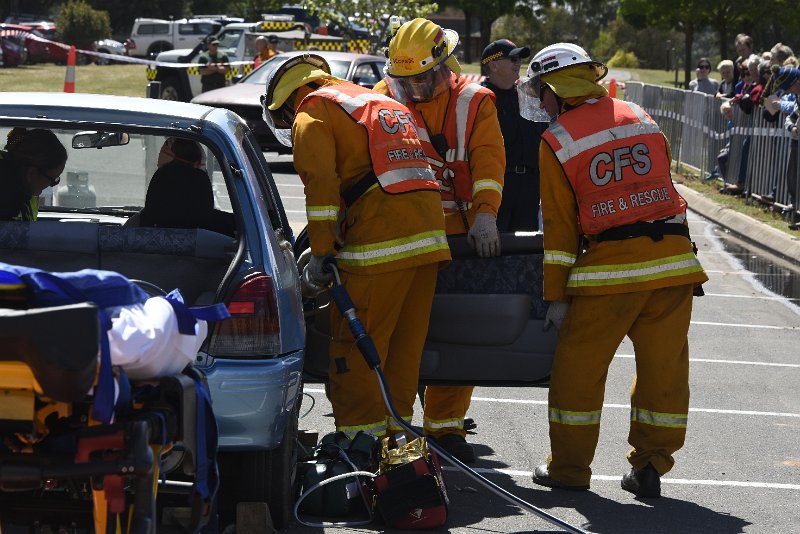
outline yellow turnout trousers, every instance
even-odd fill
[[[424,430],[426,435],[439,436],[448,433],[454,433],[463,436],[467,435],[462,425],[470,404],[471,398],[474,386],[429,386],[425,388],[424,419]]]
[[[550,477],[566,485],[589,485],[591,476],[590,469],[598,439],[605,384],[608,368],[619,345],[627,335],[634,344],[636,371],[631,394],[631,421],[628,441],[633,447],[627,457],[634,468],[639,469],[651,463],[660,474],[668,472],[674,464],[673,453],[681,448],[684,442],[689,407],[688,362],[688,334],[692,305],[692,285],[682,285],[646,291],[595,296],[577,295],[572,297],[570,309],[562,326],[552,368],[549,395],[549,418],[551,453],[548,459]]]
[[[428,263],[411,268],[371,275],[340,271],[341,279],[355,306],[357,315],[374,342],[379,355],[382,369],[389,385],[390,394],[399,414],[410,424],[417,390],[421,355],[427,334],[439,263]],[[370,370],[355,343],[347,322],[332,304],[329,380],[330,394],[337,431],[342,431],[352,438],[360,429],[378,436],[399,432],[402,428],[388,416],[374,371]]]

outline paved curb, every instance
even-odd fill
[[[687,202],[690,209],[743,237],[755,245],[765,249],[796,264],[800,264],[800,238],[791,236],[744,214],[723,206],[707,198],[701,194],[682,184],[675,184],[678,191]]]

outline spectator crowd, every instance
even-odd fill
[[[762,120],[778,129],[784,127],[791,137],[789,151],[775,151],[776,156],[784,158],[785,162],[778,166],[783,171],[772,183],[772,191],[760,191],[757,195],[759,199],[788,215],[790,228],[797,231],[800,224],[798,200],[798,162],[797,158],[798,136],[798,109],[797,96],[800,91],[800,71],[797,58],[790,47],[779,42],[768,51],[756,53],[752,38],[745,34],[738,34],[734,43],[738,57],[734,60],[725,59],[719,62],[716,69],[719,74],[719,80],[711,76],[711,61],[703,56],[696,62],[696,77],[689,84],[689,91],[705,93],[721,100],[720,111],[726,120],[729,130],[733,125],[734,108],[745,115],[760,114]],[[750,196],[757,192],[748,189],[747,167],[752,139],[750,135],[744,135],[738,169],[729,168],[730,144],[722,149],[718,157],[718,165],[706,178],[721,178],[725,184],[721,189],[721,193]],[[788,193],[789,203],[775,204],[776,192],[784,184]]]

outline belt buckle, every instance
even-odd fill
[[[517,174],[525,174],[526,172],[526,167],[522,165],[515,165],[513,169],[513,172]]]

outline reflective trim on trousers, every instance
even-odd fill
[[[570,271],[567,287],[580,287],[603,286],[646,282],[670,277],[703,272],[703,268],[694,254],[690,252],[685,254],[667,257],[645,262],[614,265],[575,267]]]
[[[585,412],[561,410],[557,408],[551,407],[549,409],[549,421],[551,422],[569,425],[581,426],[586,425],[599,425],[600,423],[602,410],[598,410]]]
[[[556,250],[545,250],[543,260],[544,264],[558,265],[570,267],[576,262],[577,255],[569,252]]]
[[[391,417],[387,417],[386,426],[389,432],[395,432],[405,430]],[[411,424],[412,420],[412,416],[402,417],[403,421],[409,425]]]
[[[327,205],[325,206],[307,206],[306,209],[307,217],[308,221],[315,221],[330,220],[337,221],[340,207],[331,205]]]
[[[343,426],[337,426],[336,430],[344,433],[351,439],[360,431],[366,432],[375,436],[382,436],[386,434],[386,420],[363,425]]]
[[[434,432],[445,429],[463,429],[463,417],[459,418],[438,420],[433,420],[425,418],[423,426],[424,430],[430,432]]]
[[[634,422],[660,427],[675,428],[686,428],[688,421],[688,414],[661,413],[643,409],[632,406],[630,420]]]

